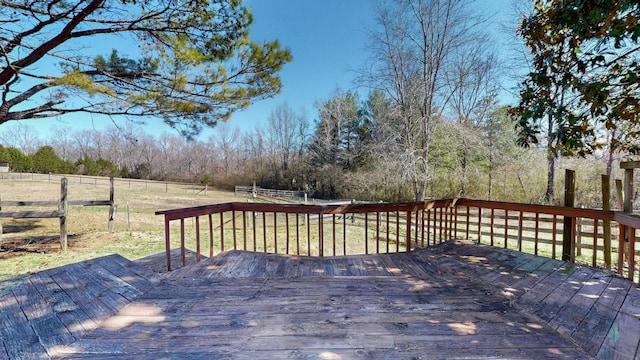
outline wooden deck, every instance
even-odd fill
[[[0,359],[44,358],[199,359],[407,359],[498,358],[521,359],[582,359],[596,357],[606,359],[632,359],[638,356],[640,337],[640,292],[631,283],[608,272],[506,250],[457,241],[406,254],[312,258],[231,251],[161,276],[149,270],[150,261],[134,263],[115,255],[38,273],[0,297],[1,342]]]

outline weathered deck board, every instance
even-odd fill
[[[135,269],[131,262],[117,255],[112,255],[106,257],[69,265],[34,274],[0,297],[0,358],[16,359],[49,358],[59,347],[73,342],[90,331],[96,329],[101,322],[115,314],[132,300],[159,282],[159,277],[146,268]]]
[[[164,254],[133,263],[115,255],[34,274],[22,284],[0,298],[1,343],[0,359],[41,358],[118,358],[155,359],[160,357],[197,359],[348,358],[382,359],[415,358],[455,358],[582,359],[591,356],[607,359],[637,358],[640,339],[640,292],[633,284],[611,273],[502,249],[456,241],[409,253],[317,258],[229,251],[193,265],[193,253],[188,253],[189,266],[158,276]]]
[[[429,280],[407,276],[351,276],[337,277],[317,276],[258,278],[223,278],[208,281],[206,287],[164,282],[105,322],[88,336],[72,344],[68,350],[69,356],[90,355],[137,358],[152,353],[158,354],[168,351],[178,358],[206,354],[232,358],[253,356],[261,360],[279,354],[289,357],[303,351],[313,358],[342,353],[347,358],[356,358],[360,354],[375,354],[376,358],[418,357],[443,358],[473,354],[488,354],[492,356],[509,357],[515,354],[527,358],[536,352],[542,358],[577,358],[587,356],[551,329],[511,309],[500,295],[486,295],[485,289],[447,286],[448,279],[436,276]],[[319,264],[311,262],[310,269]],[[184,298],[193,300],[185,304]],[[267,266],[267,270],[279,273]]]
[[[511,260],[512,256],[532,256],[503,249],[480,246],[474,247],[469,245],[457,246],[450,242],[434,251],[444,254],[448,259],[445,268],[451,269],[454,265],[469,272],[477,268],[483,279],[491,279],[493,284],[514,295],[514,302],[517,307],[542,319],[549,325],[557,329],[562,334],[569,337],[592,355],[604,359],[633,359],[640,358],[640,306],[630,304],[640,304],[640,290],[632,283],[619,277],[613,272],[548,259],[532,272],[521,272],[519,267]],[[624,304],[628,304],[629,308],[625,308]]]

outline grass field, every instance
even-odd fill
[[[117,253],[129,259],[136,259],[164,251],[164,237],[163,218],[154,214],[158,210],[232,201],[246,201],[245,197],[237,197],[234,193],[211,190],[203,191],[203,187],[159,182],[144,182],[116,180],[114,189],[117,211],[112,232],[108,232],[108,207],[70,207],[68,220],[69,248],[66,253],[60,252],[58,219],[2,219],[3,230],[0,255],[0,281],[19,279],[32,272],[110,254]],[[60,177],[49,177],[45,175],[36,176],[32,179],[0,179],[0,198],[4,201],[57,201],[60,196]],[[69,177],[68,200],[109,200],[109,181],[105,178]],[[2,208],[3,211],[42,210],[51,210],[55,208],[12,208]]]

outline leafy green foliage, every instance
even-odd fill
[[[239,0],[166,0],[116,1],[80,0],[48,3],[25,0],[0,1],[0,44],[0,90],[3,96],[0,106],[0,123],[12,120],[45,118],[76,112],[126,116],[133,119],[155,117],[178,129],[187,137],[196,134],[205,126],[213,126],[219,121],[229,119],[232,113],[249,105],[252,101],[274,95],[280,91],[281,83],[277,73],[292,59],[289,49],[282,48],[277,41],[257,43],[250,40],[248,30],[253,20],[250,10]],[[94,44],[117,40],[139,45],[137,50],[124,49],[113,50],[107,55],[85,50],[81,38],[90,39]],[[44,65],[52,59],[59,60],[59,72]]]
[[[66,161],[63,161],[55,152],[51,146],[44,146],[37,150],[31,157],[33,164],[33,171],[37,172],[48,173],[68,174],[75,173],[75,169],[74,165]]]
[[[117,168],[111,161],[101,158],[97,160],[97,161],[89,157],[86,157],[77,161],[76,161],[75,165],[78,170],[78,173],[83,175],[100,176],[104,176],[115,177],[120,176],[120,172]]]
[[[602,131],[619,127],[623,128],[608,146],[637,153],[640,149],[636,142],[640,133],[638,112],[640,97],[638,82],[640,45],[639,41],[640,29],[637,22],[640,18],[640,6],[637,1],[625,0],[597,0],[585,2],[580,0],[536,0],[534,14],[523,19],[518,31],[532,52],[534,70],[528,74],[521,87],[519,106],[511,108],[511,113],[518,117],[519,143],[525,146],[538,143],[545,132],[544,122],[550,123],[546,131],[552,151],[561,155],[585,155],[604,145],[600,140]]]
[[[33,162],[31,158],[20,151],[19,149],[11,147],[4,147],[0,146],[0,161],[9,163],[10,169],[11,171],[20,172],[29,172],[33,171]]]

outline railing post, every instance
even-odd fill
[[[170,245],[170,221],[168,215],[165,215],[165,248],[167,264],[167,271],[171,271],[171,261],[170,250],[171,252]]]
[[[565,216],[563,223],[563,244],[562,261],[572,261],[574,258],[574,250],[573,246],[574,228],[573,230],[574,223],[573,218]],[[565,175],[565,181],[564,204],[567,207],[574,207],[575,199],[575,171],[566,168]]]

